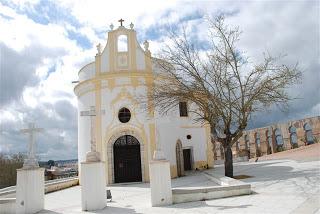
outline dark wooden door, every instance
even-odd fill
[[[183,153],[184,165],[184,169],[185,171],[190,170],[192,169],[191,164],[191,149],[183,149]]]
[[[126,135],[117,139],[113,146],[114,154],[114,167],[115,183],[130,182],[135,182],[142,181],[141,164],[140,149],[140,145],[137,139],[130,135]]]

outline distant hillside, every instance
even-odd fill
[[[69,164],[73,163],[74,164],[78,162],[78,159],[71,159],[67,160],[54,160],[55,164]],[[42,166],[47,165],[48,161],[39,161],[39,165]]]

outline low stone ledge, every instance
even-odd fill
[[[243,182],[232,178],[210,172],[203,172],[204,175],[210,180],[220,185],[225,186],[236,185],[240,185],[247,184]]]
[[[1,198],[0,201],[0,214],[11,214],[16,212],[15,207],[16,198]]]
[[[238,190],[251,188],[251,185],[249,184],[242,184],[244,185],[230,186],[217,186],[209,187],[191,188],[173,188],[172,190],[173,194],[184,194],[201,193],[206,193],[216,191],[221,191],[234,190],[238,189]]]
[[[17,198],[0,198],[0,204],[11,203],[15,203],[16,199]]]
[[[55,182],[49,182],[45,184],[45,193],[48,193],[64,189],[74,186],[78,185],[79,183],[79,181],[78,176],[77,178],[73,178],[69,179],[58,180]]]
[[[220,198],[236,196],[245,195],[251,194],[251,185],[235,179],[216,174],[213,174],[208,172],[204,172],[207,178],[222,186],[200,187],[173,188],[172,191],[173,199],[173,203],[180,203],[196,201],[215,199]]]
[[[45,193],[48,193],[64,189],[74,186],[75,186],[79,184],[79,178],[77,177],[73,177],[75,178],[70,178],[64,179],[50,180],[45,182]],[[16,190],[15,186],[11,187],[2,189],[5,191],[0,191],[0,197],[4,198],[5,197],[7,198],[15,196]]]

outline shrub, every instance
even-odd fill
[[[283,145],[278,145],[277,148],[277,152],[281,152],[286,150],[285,149]]]

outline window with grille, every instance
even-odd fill
[[[131,117],[131,113],[129,109],[125,108],[121,108],[119,111],[118,115],[119,121],[123,123],[127,123],[130,119]]]
[[[179,105],[180,117],[187,117],[188,115],[187,102],[179,102]]]

